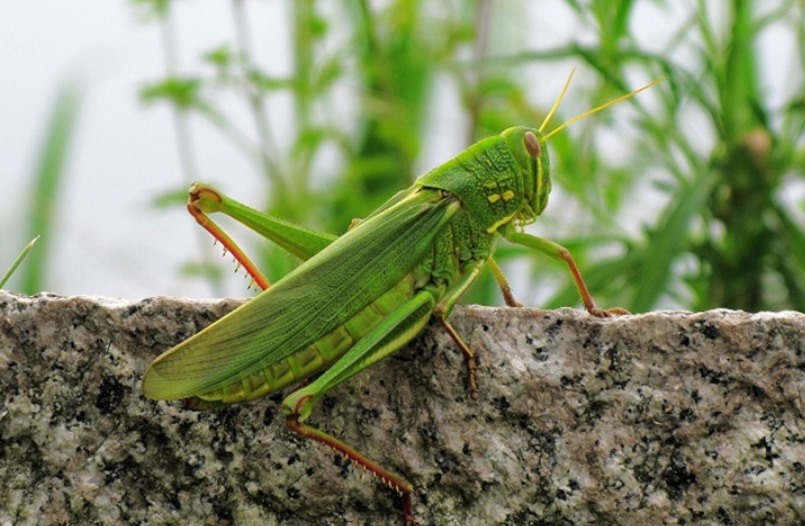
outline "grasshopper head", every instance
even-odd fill
[[[573,75],[572,70],[559,95],[539,128],[515,127],[505,130],[501,135],[506,141],[518,164],[524,183],[524,200],[522,208],[514,217],[514,221],[520,224],[526,224],[535,220],[545,208],[551,188],[550,173],[550,161],[546,146],[546,141],[569,125],[592,115],[606,108],[628,99],[662,81],[662,77],[631,92],[577,115],[561,124],[546,134],[542,133],[548,124],[566,93]]]
[[[526,224],[534,221],[543,211],[547,203],[551,188],[549,155],[541,134],[537,129],[524,127],[512,127],[501,133],[514,156],[524,181],[524,198],[522,210],[516,215],[515,220],[518,224]]]

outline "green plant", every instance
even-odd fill
[[[511,26],[494,23],[498,16],[524,24],[536,23],[521,14],[530,3],[475,1],[434,2],[395,0],[376,10],[367,1],[287,2],[292,31],[292,71],[274,76],[255,61],[246,18],[247,2],[231,0],[234,39],[205,53],[200,73],[181,77],[174,72],[143,90],[146,100],[168,100],[182,117],[190,113],[203,117],[243,151],[266,180],[266,210],[299,223],[341,233],[354,217],[362,217],[392,191],[411,184],[429,121],[440,118],[432,100],[437,80],[449,79],[467,119],[455,132],[467,144],[512,125],[533,125],[545,113],[521,79],[555,62],[595,72],[593,82],[570,91],[576,108],[588,108],[662,74],[669,82],[605,119],[589,120],[552,141],[557,190],[564,206],[553,205],[537,227],[570,248],[602,303],[621,305],[638,312],[664,305],[689,308],[730,307],[750,310],[792,308],[805,310],[805,239],[801,225],[803,204],[784,197],[792,185],[800,184],[803,169],[805,33],[802,2],[733,0],[668,4],[657,0],[564,2],[582,38],[554,46],[503,52],[495,44]],[[768,31],[789,34],[788,46],[774,51],[790,63],[789,87],[781,96],[771,91],[759,57]],[[560,283],[537,302],[548,307],[572,303],[575,292],[559,266],[537,263],[533,273],[540,287],[549,282]],[[256,125],[250,135],[219,109],[218,96],[232,92],[245,94]],[[650,15],[676,25],[663,42],[636,32]],[[259,265],[278,277],[297,263],[266,247]],[[276,124],[264,109],[277,98],[293,102],[292,124]],[[495,299],[494,282],[487,275],[465,301],[489,302]],[[171,1],[137,0],[165,24],[170,19]],[[517,248],[503,247],[498,253],[503,260],[524,256]],[[194,167],[192,150],[183,147],[184,166]],[[623,114],[629,113],[634,126],[624,126]],[[624,154],[613,155],[613,137]]]
[[[19,291],[28,294],[35,294],[44,290],[51,258],[51,246],[54,239],[52,235],[56,221],[56,211],[72,139],[80,109],[82,94],[80,85],[72,82],[62,84],[58,92],[53,109],[46,126],[45,135],[37,160],[26,218],[28,225],[28,239],[32,239],[14,263],[5,280],[11,277],[11,273],[26,259],[19,275]],[[37,245],[33,251],[35,241]]]

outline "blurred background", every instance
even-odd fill
[[[598,303],[639,312],[661,308],[805,309],[805,3],[801,0],[470,1],[158,0],[42,0],[0,4],[0,170],[5,204],[0,209],[0,274],[34,235],[42,237],[7,285],[8,290],[137,298],[155,295],[212,296],[251,294],[246,280],[185,211],[186,189],[192,180],[209,182],[241,201],[304,225],[339,234],[422,173],[451,158],[477,140],[513,125],[539,126],[573,67],[577,76],[549,128],[663,75],[667,81],[627,102],[574,124],[550,140],[554,191],[545,213],[527,230],[569,247]],[[580,304],[566,267],[543,256],[500,242],[498,256],[519,301],[542,308]],[[221,221],[274,281],[298,263],[243,228]],[[502,303],[490,276],[483,276],[464,302]]]

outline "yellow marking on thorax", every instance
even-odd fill
[[[502,195],[497,193],[490,194],[487,196],[489,203],[495,203],[502,199],[505,201],[509,201],[515,197],[515,192],[511,190],[506,190]]]
[[[493,233],[501,226],[511,221],[515,217],[516,213],[512,214],[502,218],[496,222],[491,226],[487,229],[487,233]]]

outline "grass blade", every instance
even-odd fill
[[[31,253],[23,274],[21,290],[28,295],[42,291],[47,269],[51,236],[46,235],[53,230],[55,208],[58,198],[58,191],[65,169],[68,151],[80,104],[80,91],[74,83],[70,82],[60,88],[48,125],[45,140],[43,144],[34,178],[35,180],[29,217],[31,237],[43,236],[38,250]]]
[[[17,257],[13,262],[7,271],[0,280],[0,289],[2,289],[19,266],[31,250],[40,237],[41,236],[36,236],[25,246]]]

